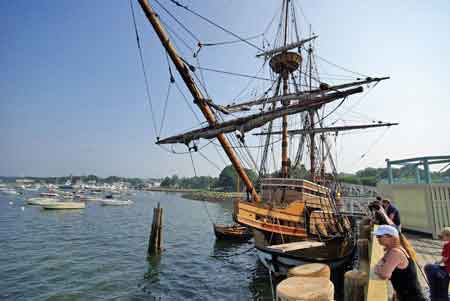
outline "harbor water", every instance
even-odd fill
[[[272,295],[267,272],[257,259],[251,243],[216,242],[211,221],[231,222],[232,202],[209,203],[184,199],[179,194],[158,192],[138,192],[136,196],[129,197],[135,201],[133,205],[116,207],[102,206],[95,202],[88,202],[85,209],[69,211],[53,211],[25,205],[25,198],[0,194],[0,300],[186,300],[272,300]],[[163,210],[163,254],[147,261],[146,254],[153,210],[159,201]]]

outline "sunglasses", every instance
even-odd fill
[[[382,235],[376,235],[376,238],[387,237],[392,237],[390,235],[386,234]]]

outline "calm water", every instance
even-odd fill
[[[184,199],[180,195],[154,192],[141,192],[131,198],[136,201],[132,206],[120,207],[101,206],[96,202],[87,203],[86,209],[78,211],[49,211],[25,205],[24,199],[0,194],[0,300],[17,300],[160,300],[194,299],[201,300],[247,300],[252,299],[271,300],[271,293],[267,271],[257,260],[250,243],[239,244],[217,243],[205,208],[205,204],[210,215],[215,221],[231,222],[231,204],[206,203]],[[163,245],[165,249],[161,256],[146,260],[146,251],[153,210],[159,201],[163,209]]]

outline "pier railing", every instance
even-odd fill
[[[384,197],[388,197],[400,211],[403,228],[431,234],[436,239],[442,228],[450,225],[450,184],[383,184],[379,183],[377,187],[380,192]]]
[[[367,214],[368,206],[369,203],[374,200],[374,198],[365,196],[366,197],[348,196],[342,198],[344,206],[341,211],[342,211],[351,215],[365,215]]]

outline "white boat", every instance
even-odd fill
[[[36,198],[30,198],[26,200],[26,203],[29,205],[36,205],[41,206],[46,204],[53,203],[57,202],[58,200],[54,198],[38,197],[34,197]]]
[[[40,196],[43,197],[57,197],[60,195],[56,194],[58,193],[52,192],[48,191],[50,192],[44,192],[40,193]]]
[[[82,198],[80,198],[84,201],[100,201],[103,199],[95,196],[85,196]]]
[[[102,199],[104,200],[100,200],[101,205],[106,206],[120,206],[129,205],[133,204],[133,201],[129,200],[124,200],[106,199]]]
[[[85,207],[85,203],[83,202],[60,202],[56,201],[54,202],[42,205],[43,208],[46,209],[58,210],[65,209],[84,209]]]
[[[3,194],[15,195],[19,195],[20,193],[13,189],[4,189],[6,190],[1,190],[0,192],[5,193]]]

